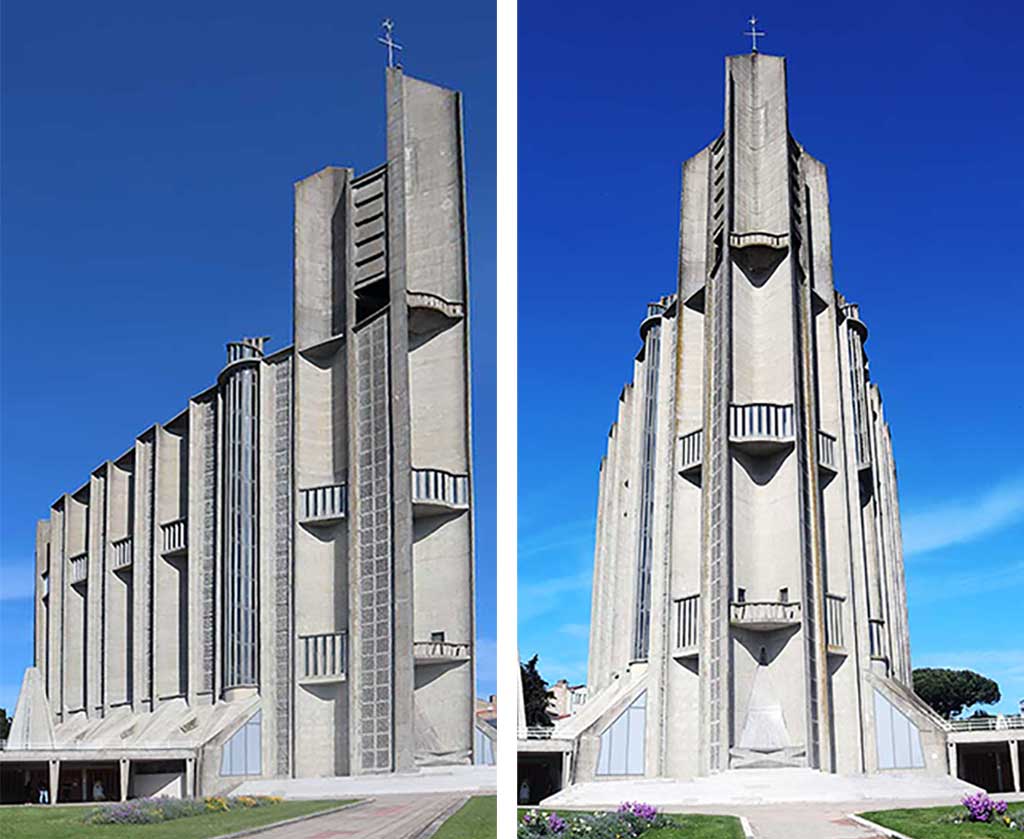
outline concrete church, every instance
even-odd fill
[[[231,343],[215,383],[192,397],[180,415],[144,430],[123,454],[101,463],[80,487],[58,497],[37,528],[34,665],[25,675],[7,748],[0,755],[5,794],[46,785],[52,800],[90,800],[99,781],[105,797],[215,793],[248,778],[306,777],[398,772],[426,765],[471,763],[474,738],[474,586],[467,262],[460,94],[387,69],[387,161],[369,173],[329,167],[295,184],[293,345],[271,352],[260,337]]]
[[[949,772],[946,724],[912,692],[906,597],[895,464],[880,392],[868,373],[867,328],[857,307],[833,286],[826,170],[789,132],[785,59],[755,52],[726,59],[724,130],[683,166],[678,291],[648,306],[631,383],[622,390],[600,473],[587,702],[575,716],[558,724],[538,753],[562,753],[561,784],[630,776],[688,779],[743,768],[805,767],[849,776],[891,770],[935,776]]]

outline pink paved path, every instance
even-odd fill
[[[433,822],[451,808],[459,806],[468,796],[456,794],[427,794],[423,795],[384,795],[367,804],[269,830],[258,834],[259,839],[414,839]]]

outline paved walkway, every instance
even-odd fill
[[[848,814],[890,809],[956,805],[957,800],[943,797],[917,800],[902,800],[884,799],[847,802],[794,802],[767,805],[721,805],[681,807],[665,806],[667,812],[691,812],[743,816],[748,819],[757,839],[877,839],[885,835],[847,819]],[[1024,794],[994,794],[995,798],[1016,802],[1024,800]]]
[[[450,810],[457,809],[467,796],[457,794],[439,794],[435,795],[384,795],[367,804],[276,828],[257,834],[259,839],[415,839],[434,822]]]

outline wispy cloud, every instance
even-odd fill
[[[568,598],[575,603],[581,602],[578,596],[589,589],[592,581],[592,574],[588,569],[568,576],[543,578],[534,582],[519,585],[518,600],[518,620],[523,621],[535,618],[565,604]]]
[[[1019,476],[977,496],[943,502],[927,509],[912,511],[903,517],[904,550],[907,555],[917,555],[954,545],[973,541],[990,533],[1011,525],[1024,518],[1024,476]]]
[[[582,639],[588,639],[590,628],[588,624],[580,623],[566,623],[559,627],[559,632],[573,638]]]
[[[6,560],[0,563],[0,600],[7,600],[31,598],[34,593],[34,563],[30,561],[17,562]]]
[[[910,598],[913,606],[954,598],[963,598],[966,592],[975,597],[985,593],[997,591],[1012,591],[1024,577],[1024,560],[994,568],[983,566],[971,571],[951,574],[944,569],[939,573],[927,575],[915,572],[908,581]]]
[[[585,544],[593,538],[595,525],[593,517],[558,524],[531,532],[521,526],[517,556],[521,559],[558,549]]]

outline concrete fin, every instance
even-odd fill
[[[7,746],[7,750],[34,749],[51,749],[54,745],[54,734],[51,711],[44,689],[42,676],[38,668],[32,667],[26,669],[16,706]]]

